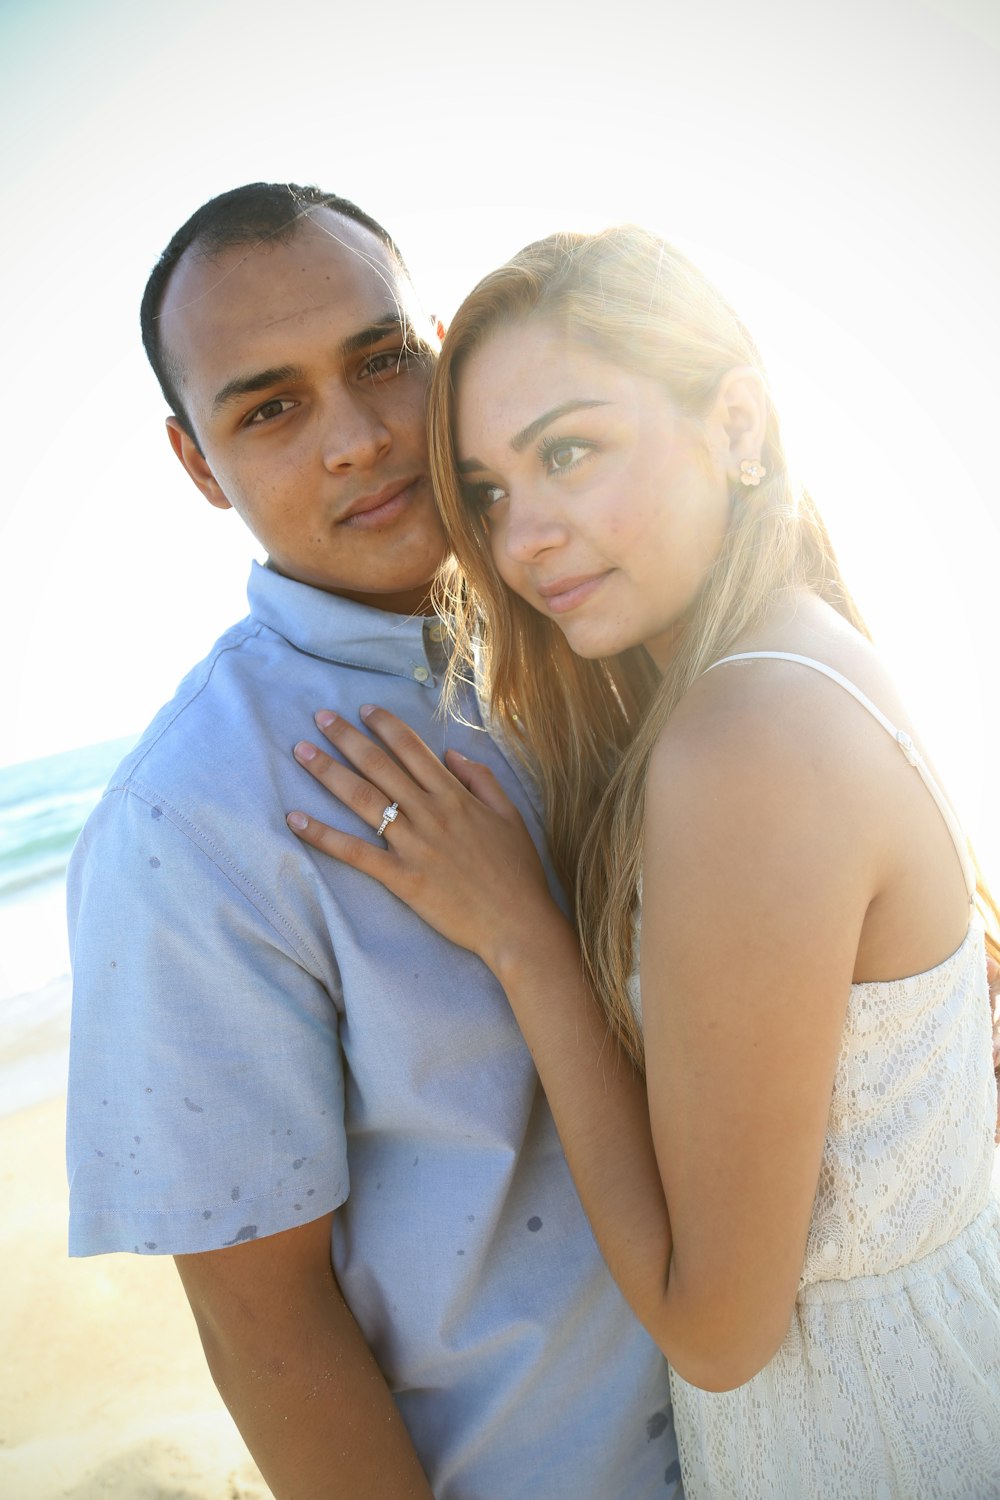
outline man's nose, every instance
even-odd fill
[[[323,451],[323,464],[330,472],[371,466],[388,452],[392,445],[392,435],[379,410],[361,394],[342,389],[330,397],[324,416]]]

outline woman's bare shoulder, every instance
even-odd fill
[[[703,673],[686,693],[663,728],[651,759],[648,796],[693,795],[700,789],[718,799],[724,786],[741,796],[784,797],[793,807],[797,798],[814,798],[818,789],[834,801],[840,792],[858,812],[875,793],[879,767],[891,765],[892,743],[882,727],[842,686],[800,662],[756,657],[750,660],[727,662]],[[727,656],[755,652],[782,652],[820,662],[846,678],[895,724],[909,729],[908,717],[890,675],[871,643],[823,602],[809,598],[798,608],[785,610],[733,646]],[[867,767],[874,776],[858,776]]]

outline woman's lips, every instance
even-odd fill
[[[551,614],[559,614],[572,610],[588,600],[602,585],[609,575],[607,571],[597,574],[559,579],[549,584],[538,586],[537,591]]]

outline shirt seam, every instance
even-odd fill
[[[128,790],[133,776],[143,762],[178,720],[206,691],[219,662],[224,655],[240,650],[249,640],[257,638],[266,627],[260,622],[254,621],[253,628],[247,628],[239,641],[232,644],[219,647],[211,658],[203,680],[196,691],[179,703],[170,717],[144,747],[130,768],[129,773],[122,780],[108,785],[105,794],[117,790]]]
[[[185,813],[153,788],[131,776],[119,786],[111,787],[107,791],[121,791],[134,797],[150,808],[159,807],[169,812],[171,824],[199,850],[276,934],[288,940],[308,958],[313,978],[326,987],[322,972],[324,967],[321,958],[264,893],[226,854],[224,850]]]

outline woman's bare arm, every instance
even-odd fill
[[[452,759],[452,777],[399,721],[380,711],[369,719],[395,759],[346,724],[326,731],[362,776],[321,754],[309,768],[374,826],[387,799],[400,801],[400,815],[385,843],[349,837],[314,822],[301,832],[308,842],[372,874],[453,940],[479,953],[501,981],[538,1068],[582,1202],[612,1273],[632,1307],[682,1375],[709,1388],[724,1389],[746,1380],[770,1358],[788,1327],[817,1180],[835,1065],[857,944],[874,877],[846,830],[861,810],[844,802],[846,782],[823,735],[796,747],[766,723],[755,741],[745,724],[727,736],[689,721],[664,739],[654,761],[648,794],[642,951],[649,1098],[610,1036],[600,1008],[584,983],[575,935],[552,901],[527,834],[487,771]]]

